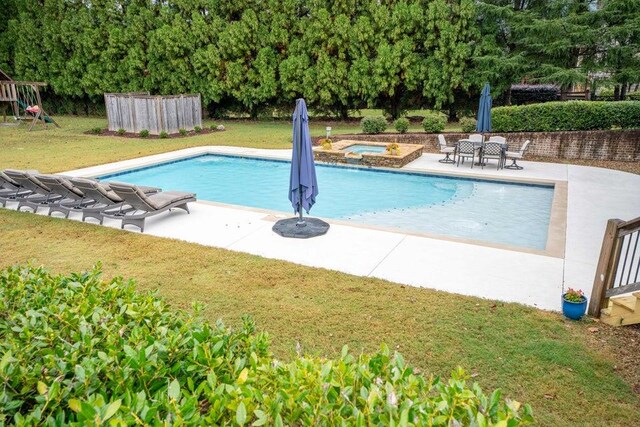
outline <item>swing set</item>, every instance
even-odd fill
[[[48,124],[53,124],[57,127],[60,127],[51,117],[47,115],[42,106],[39,88],[47,86],[47,83],[37,82],[15,81],[10,79],[4,80],[0,80],[0,108],[2,108],[3,122],[0,124],[8,126],[14,125],[18,125],[24,121],[32,120],[29,129],[30,132],[39,121],[45,129]],[[11,110],[13,116],[14,122],[8,121],[7,110]],[[8,76],[0,70],[0,75],[4,78],[8,78]]]

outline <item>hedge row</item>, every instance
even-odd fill
[[[477,385],[468,386],[466,374],[459,370],[446,380],[416,374],[398,353],[392,354],[385,345],[378,354],[352,356],[345,347],[340,358],[333,360],[299,357],[290,362],[278,361],[270,354],[268,336],[256,332],[250,318],[239,331],[228,330],[220,323],[211,325],[196,316],[169,309],[166,303],[154,296],[135,293],[133,283],[117,278],[109,282],[101,281],[99,267],[89,273],[54,276],[40,268],[14,267],[0,272],[0,407],[0,425],[135,425],[413,425],[521,425],[532,421],[530,408],[502,398],[498,390],[486,396]]]
[[[492,131],[501,132],[530,131],[559,131],[582,130],[608,130],[614,128],[628,129],[633,128],[640,128],[640,102],[635,101],[613,102],[587,101],[572,101],[568,102],[552,102],[519,106],[497,107],[492,110]]]

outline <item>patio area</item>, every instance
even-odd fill
[[[224,248],[362,276],[380,278],[403,284],[510,302],[517,302],[547,310],[559,310],[562,290],[566,287],[582,288],[589,294],[607,219],[615,217],[624,219],[635,216],[640,208],[640,194],[634,190],[640,187],[640,176],[605,169],[548,163],[524,162],[525,169],[520,171],[458,167],[438,162],[440,154],[425,154],[402,169],[416,171],[463,176],[566,183],[568,190],[566,205],[566,229],[564,253],[550,255],[451,238],[402,232],[329,219],[332,228],[327,235],[307,240],[285,239],[270,230],[275,221],[289,215],[265,210],[201,201],[191,204],[191,216],[178,213],[150,218],[145,229],[147,234],[177,239],[209,246]],[[192,148],[65,172],[72,176],[97,176],[203,154],[222,154],[288,160],[291,155],[290,150],[269,150],[235,147],[213,146]],[[105,226],[119,227],[118,221],[106,219]],[[71,218],[79,220],[79,215],[73,213]]]

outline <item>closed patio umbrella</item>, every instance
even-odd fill
[[[288,197],[291,202],[294,212],[298,214],[298,218],[290,218],[278,221],[273,227],[273,231],[285,237],[306,238],[318,236],[327,233],[330,224],[316,218],[303,218],[303,210],[308,213],[314,204],[319,193],[308,121],[309,119],[305,102],[303,98],[296,100],[296,106],[293,116],[293,139],[291,168]]]
[[[476,130],[483,134],[486,132],[491,132],[491,116],[492,100],[490,92],[490,85],[486,83],[482,91],[479,103]]]

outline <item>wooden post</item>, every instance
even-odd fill
[[[595,276],[589,305],[588,314],[594,317],[600,317],[600,312],[605,302],[607,290],[611,288],[616,275],[618,262],[620,251],[620,240],[618,237],[618,228],[624,221],[617,219],[609,219],[606,228],[604,235],[600,256]]]

